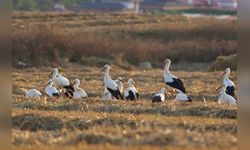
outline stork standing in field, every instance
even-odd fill
[[[45,88],[45,92],[48,96],[53,97],[59,97],[60,94],[59,94],[58,90],[54,87],[53,86],[53,81],[50,79],[47,84]]]
[[[221,91],[219,95],[218,103],[223,103],[236,105],[236,100],[230,95],[226,93],[226,90],[227,86],[224,82],[217,90],[217,92],[220,88],[221,90]]]
[[[163,88],[165,87],[161,88],[160,92],[153,94],[153,97],[152,95],[151,99],[153,103],[156,102],[164,102],[165,100],[165,95],[168,95],[165,88]]]
[[[32,89],[28,90],[26,89],[22,89],[23,93],[24,92],[27,99],[31,98],[32,99],[39,99],[39,101],[42,95],[41,92],[36,89]]]
[[[50,74],[49,76],[55,84],[56,86],[61,88],[62,87],[66,90],[65,94],[67,97],[71,97],[73,96],[74,88],[70,81],[65,77],[60,74],[59,73],[57,68],[54,68]]]
[[[171,87],[178,90],[183,91],[181,92],[186,93],[186,90],[182,81],[183,80],[181,80],[172,74],[170,73],[169,68],[171,64],[171,60],[169,59],[167,59],[163,62],[165,62],[164,75],[164,79],[166,84]]]
[[[104,72],[104,83],[107,89],[111,94],[114,97],[119,100],[122,99],[122,100],[124,99],[117,85],[114,80],[111,79],[109,75],[110,66],[109,65],[105,65],[103,69],[102,68],[102,72]]]
[[[133,79],[129,79],[128,82],[129,87],[124,91],[124,93],[126,100],[131,100],[132,101],[139,100],[139,92],[137,90],[135,83]]]
[[[78,79],[74,80],[73,86],[74,88],[73,99],[77,99],[86,98],[89,96],[87,94],[83,89],[79,88],[80,82],[80,81],[81,80]]]
[[[222,76],[224,76],[223,81],[224,84],[226,84],[226,92],[227,94],[232,96],[233,98],[235,95],[235,83],[234,85],[233,81],[230,80],[229,77],[231,71],[230,68],[226,68],[225,71]]]
[[[188,96],[186,94],[179,90],[177,90],[178,94],[176,96],[174,100],[175,103],[177,101],[182,102],[192,102],[193,100]]]

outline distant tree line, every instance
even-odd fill
[[[52,9],[54,4],[57,3],[61,3],[68,7],[81,4],[90,0],[12,0],[13,2],[13,9],[18,10],[24,10],[28,11],[33,10],[48,10]]]

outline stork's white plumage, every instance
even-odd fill
[[[236,100],[230,95],[226,93],[226,90],[227,86],[224,82],[221,87],[221,91],[219,95],[218,103],[223,103],[236,105]]]
[[[224,73],[223,74],[224,78],[223,79],[223,83],[226,84],[226,93],[234,97],[235,95],[235,86],[234,82],[229,79],[229,76],[231,72],[230,68],[226,68]]]
[[[104,89],[104,94],[102,98],[100,99],[103,100],[112,100],[112,96],[110,92],[107,90],[106,85]]]
[[[164,79],[166,84],[171,87],[175,89],[177,89],[183,92],[184,93],[186,93],[186,90],[182,81],[178,78],[172,74],[170,73],[169,68],[171,64],[171,60],[169,59],[167,59],[163,62],[167,63],[165,64],[164,73]]]
[[[117,83],[118,88],[122,94],[123,90],[123,81],[122,77],[118,77],[115,81],[116,85]]]
[[[192,99],[184,93],[182,91],[178,90],[177,91],[178,93],[175,98],[174,101],[187,102],[192,102]]]
[[[77,99],[86,98],[89,96],[87,94],[83,89],[79,88],[80,82],[80,81],[81,80],[77,79],[74,81],[73,88],[74,86],[73,99]]]
[[[45,90],[45,92],[48,96],[53,97],[58,97],[59,95],[59,94],[58,90],[54,87],[53,86],[53,80],[50,79],[47,84]]]
[[[112,96],[119,100],[120,99],[124,100],[123,99],[123,97],[117,85],[114,80],[111,79],[109,75],[110,66],[109,65],[105,65],[102,71],[104,71],[104,82],[107,89],[111,94]]]
[[[133,79],[129,79],[128,82],[129,87],[124,91],[124,93],[126,100],[131,100],[132,101],[139,100],[139,93],[136,88],[135,83]]]
[[[156,102],[164,102],[165,100],[165,96],[166,90],[163,86],[163,88],[161,88],[160,92],[153,94],[153,96],[151,98],[153,103]]]
[[[69,86],[70,84],[69,80],[65,77],[60,74],[59,73],[57,68],[54,68],[49,76],[51,77],[52,74],[52,79],[56,86],[60,87]]]
[[[31,90],[22,89],[24,92],[26,96],[26,98],[36,99],[40,99],[42,95],[41,92],[36,89],[29,89]]]

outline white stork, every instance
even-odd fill
[[[65,94],[67,97],[71,97],[73,96],[74,88],[70,81],[65,77],[58,73],[58,69],[56,68],[54,68],[50,74],[49,76],[55,84],[58,87],[62,87],[66,90]]]
[[[120,99],[124,100],[122,99],[124,99],[117,85],[114,80],[111,79],[109,75],[110,66],[109,65],[105,65],[103,69],[102,68],[102,73],[104,70],[104,83],[107,89],[111,94],[114,97],[119,100]]]
[[[178,78],[172,74],[170,73],[169,68],[171,64],[171,60],[170,59],[167,59],[163,62],[165,62],[164,75],[164,79],[166,84],[171,87],[175,89],[177,89],[183,92],[184,93],[186,93],[186,90],[182,81]]]
[[[77,99],[86,98],[89,96],[87,94],[83,89],[79,88],[80,82],[80,80],[79,79],[75,79],[73,84],[74,90],[73,95],[73,99]]]
[[[59,97],[60,94],[59,94],[58,90],[54,87],[53,86],[53,80],[50,79],[47,84],[45,88],[45,92],[48,96],[53,97]]]
[[[177,90],[178,94],[176,96],[174,100],[175,103],[175,101],[184,102],[192,102],[193,100],[188,96],[186,94],[179,90]]]
[[[129,79],[128,82],[129,87],[124,91],[124,93],[126,100],[131,100],[132,101],[139,100],[139,92],[138,92],[136,87],[135,84],[134,80],[133,79]]]
[[[217,90],[221,89],[221,93],[220,91],[219,95],[218,103],[235,104],[236,104],[236,100],[230,95],[226,93],[226,90],[227,86],[224,82]]]
[[[152,95],[151,99],[153,103],[156,102],[164,102],[165,100],[165,95],[167,95],[166,89],[164,88],[165,87],[161,88],[160,92],[153,94],[153,97]]]
[[[23,88],[22,90],[25,94],[27,99],[28,98],[35,99],[39,99],[39,101],[42,95],[41,92],[36,89],[32,89],[28,90]]]
[[[231,71],[230,68],[226,68],[225,71],[222,76],[224,76],[223,83],[227,85],[226,88],[226,92],[227,94],[232,96],[233,98],[235,95],[235,83],[234,85],[233,81],[230,80],[229,77]]]

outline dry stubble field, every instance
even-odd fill
[[[167,101],[163,103],[153,104],[149,101],[151,94],[158,91],[164,85],[162,70],[140,70],[126,71],[113,66],[110,73],[113,78],[120,76],[126,80],[133,77],[137,85],[141,94],[142,100],[138,102],[114,101],[99,101],[103,92],[101,68],[96,68],[78,67],[65,68],[60,71],[71,80],[78,78],[81,80],[81,88],[85,89],[90,97],[86,100],[73,100],[62,98],[55,100],[50,99],[38,101],[27,101],[19,89],[23,87],[28,88],[36,88],[42,91],[48,79],[49,69],[35,69],[13,70],[13,103],[12,118],[13,122],[12,135],[12,144],[14,150],[20,150],[35,149],[40,150],[63,149],[71,150],[88,149],[176,149],[236,149],[237,141],[237,106],[219,105],[215,102],[217,98],[215,90],[219,85],[220,79],[217,77],[223,72],[188,72],[178,71],[173,73],[182,78],[187,88],[189,95],[194,99],[194,103],[174,103],[170,101],[174,98],[170,96]],[[234,71],[230,77],[236,82],[236,74]],[[203,102],[204,97],[207,102]]]

